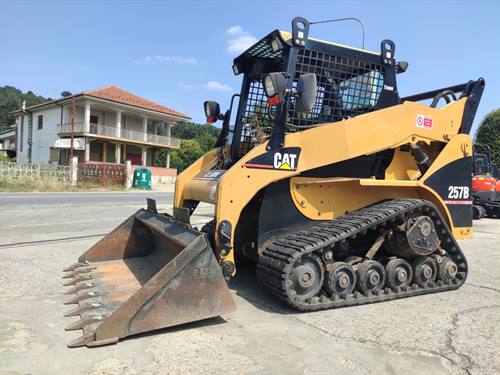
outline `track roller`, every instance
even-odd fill
[[[413,273],[411,265],[405,260],[400,258],[390,259],[385,268],[386,276],[386,285],[392,289],[406,287],[410,285],[413,277]]]
[[[447,256],[442,258],[442,260],[438,265],[438,275],[439,279],[444,281],[447,282],[453,280],[456,276],[458,271],[458,267],[457,264],[449,257]]]
[[[296,295],[296,298],[303,300],[313,297],[319,293],[323,285],[325,270],[322,262],[318,256],[314,254],[308,254],[301,257],[295,262],[290,270],[288,279],[290,280],[288,287],[292,293]]]
[[[379,262],[371,260],[366,260],[359,265],[357,269],[357,283],[359,291],[365,294],[369,292],[375,292],[383,288],[385,281],[385,273],[384,268]]]
[[[415,258],[412,264],[413,271],[414,275],[414,282],[418,284],[420,287],[425,288],[435,281],[437,274],[437,265],[435,261],[430,257],[424,256]]]
[[[328,292],[331,296],[338,295],[344,295],[352,293],[354,288],[356,285],[356,273],[351,265],[347,263],[343,262],[334,262],[330,267],[329,271],[327,271],[325,279],[325,287]]]

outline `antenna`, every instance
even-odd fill
[[[362,30],[362,49],[365,49],[365,28],[364,24],[360,19],[353,17],[345,17],[347,18],[342,18],[319,21],[313,22],[308,23],[311,25],[316,24],[331,23],[341,21],[355,21],[361,26]]]

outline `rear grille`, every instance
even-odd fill
[[[380,65],[367,62],[356,59],[344,57],[303,49],[299,53],[295,69],[294,85],[299,75],[306,73],[313,73],[317,76],[318,88],[316,100],[311,113],[298,113],[294,111],[294,101],[292,100],[289,111],[288,120],[291,130],[310,127],[319,124],[332,122],[372,111],[377,103],[383,84],[383,77]]]
[[[380,95],[383,85],[382,65],[349,57],[335,55],[308,49],[301,49],[298,55],[295,70],[293,85],[296,86],[298,77],[302,74],[313,73],[317,76],[318,87],[316,99],[312,111],[308,113],[299,113],[294,110],[295,104],[295,99],[291,99],[288,110],[287,127],[287,132],[293,132],[326,123],[334,122],[361,114],[373,111]],[[260,78],[249,83],[245,108],[239,119],[243,125],[239,153],[240,157],[247,153],[255,145],[255,125],[259,125],[265,134],[270,135],[274,122],[268,114],[269,108]],[[271,60],[284,58],[282,51],[273,52],[270,46],[270,42],[265,40],[252,47],[248,53],[261,61],[267,60],[266,65]]]

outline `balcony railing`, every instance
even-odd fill
[[[115,127],[106,126],[92,123],[76,122],[75,121],[73,131],[75,135],[83,134],[87,134],[106,137],[110,137],[129,140],[132,141],[144,142],[162,145],[176,148],[180,147],[180,139],[159,135],[124,129],[119,129]],[[72,133],[72,125],[69,123],[57,124],[57,133],[61,135],[68,135]]]

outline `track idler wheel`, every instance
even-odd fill
[[[417,258],[413,261],[412,265],[414,276],[414,282],[418,284],[420,287],[425,288],[431,283],[435,281],[437,274],[437,265],[435,261],[430,257],[422,256]]]
[[[358,266],[357,271],[357,283],[359,291],[365,294],[369,292],[375,292],[383,288],[385,281],[385,273],[384,268],[378,261],[368,260],[363,262]]]
[[[394,289],[398,287],[406,287],[410,285],[413,278],[413,273],[411,265],[406,261],[400,258],[390,259],[385,268],[386,276],[386,285],[389,287]]]
[[[356,274],[353,268],[350,264],[343,262],[334,262],[330,267],[329,271],[327,271],[325,281],[325,285],[326,289],[330,295],[344,295],[352,293],[356,284]]]
[[[305,300],[318,294],[323,285],[324,279],[324,273],[325,273],[323,264],[320,258],[314,254],[309,254],[301,257],[295,262],[289,274],[288,280],[292,283],[288,286],[295,294],[298,299]]]
[[[439,279],[444,281],[447,282],[452,280],[456,277],[458,270],[458,268],[457,264],[449,257],[447,256],[442,258],[442,260],[438,265],[438,275]]]

